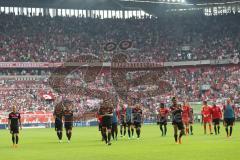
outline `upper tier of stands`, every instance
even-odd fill
[[[109,61],[112,55],[123,51],[118,49],[112,52],[107,52],[103,50],[106,43],[111,42],[118,43],[123,40],[129,40],[133,42],[132,48],[128,49],[127,53],[130,57],[129,61],[136,62],[142,61],[147,62],[172,61],[200,60],[211,59],[218,59],[231,58],[235,56],[239,56],[240,44],[240,14],[232,14],[217,16],[189,15],[167,16],[159,18],[132,19],[106,19],[70,17],[49,17],[35,16],[31,17],[21,16],[16,16],[12,14],[2,14],[0,16],[0,62],[18,61],[29,62],[63,62],[73,58],[81,54],[87,54],[104,55],[104,60]]]

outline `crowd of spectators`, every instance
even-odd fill
[[[49,70],[35,69],[31,69],[32,68],[28,69],[0,69],[0,76],[15,76],[19,75],[22,76],[26,75],[27,77],[27,75],[42,76],[50,75],[51,73],[51,71]]]
[[[191,15],[182,15],[168,16],[156,18],[134,19],[106,19],[90,18],[68,17],[56,17],[52,18],[47,16],[35,16],[31,17],[23,16],[16,16],[12,14],[8,14],[0,13],[0,61],[46,62],[64,62],[74,58],[82,54],[93,54],[98,56],[103,55],[105,61],[110,61],[112,54],[123,52],[128,54],[130,58],[129,61],[148,61],[152,62],[157,61],[179,61],[194,60],[231,58],[239,55],[240,45],[240,14],[232,14],[217,16]],[[128,40],[132,42],[132,47],[125,51],[118,48],[115,51],[109,52],[104,51],[105,45],[109,42],[113,42],[117,44],[124,40]]]
[[[67,99],[73,102],[76,111],[81,115],[87,112],[91,112],[97,110],[101,101],[105,100],[109,100],[116,104],[120,98],[124,100],[126,104],[129,97],[137,100],[141,100],[145,107],[146,108],[153,113],[157,106],[155,105],[162,102],[169,103],[172,96],[176,96],[181,101],[199,102],[203,100],[207,100],[215,102],[229,97],[235,100],[236,102],[239,101],[240,81],[240,67],[236,65],[231,65],[229,66],[194,67],[180,68],[169,68],[165,69],[159,73],[159,71],[129,71],[126,75],[120,74],[121,78],[115,79],[111,76],[117,76],[108,70],[102,70],[96,77],[92,78],[92,81],[86,82],[84,79],[86,78],[85,71],[70,74],[71,75],[64,78],[64,86],[59,86],[63,92],[61,92],[55,88],[47,81],[34,81],[30,82],[6,80],[0,85],[0,111],[9,111],[12,105],[18,105],[20,110],[25,111],[29,110],[32,111],[53,111],[55,104],[60,101]],[[147,79],[148,83],[138,80],[141,79],[145,79],[143,74],[147,74],[147,76],[158,75],[160,80],[159,82],[153,78]],[[51,92],[53,96],[52,100],[46,99],[41,95],[50,93]],[[165,83],[172,87],[168,90],[165,90],[166,86]],[[123,90],[117,89],[123,85],[127,83],[128,87],[122,86]],[[159,85],[159,83],[164,83],[164,85]],[[162,91],[160,93],[155,90]],[[87,75],[94,75],[89,73]]]

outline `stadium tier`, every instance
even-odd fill
[[[16,16],[13,14],[7,14],[1,13],[0,18],[0,26],[1,30],[0,37],[0,61],[3,62],[64,62],[77,56],[83,54],[93,54],[98,56],[102,55],[105,61],[109,61],[112,54],[118,53],[123,50],[116,49],[110,52],[106,51],[104,46],[110,42],[118,44],[124,40],[130,40],[133,45],[124,52],[129,54],[129,61],[134,62],[151,62],[174,61],[202,60],[211,59],[223,59],[239,57],[239,22],[239,13],[215,16],[191,15],[178,15],[160,18],[153,18],[137,19],[133,18],[127,19],[105,19],[91,18],[69,17],[63,17],[35,16],[31,17],[23,16]]]
[[[51,77],[50,70],[25,68],[26,69],[14,69],[9,72],[6,69],[4,75],[13,75],[21,80],[7,79],[12,76],[2,76],[0,95],[1,95],[1,104],[0,109],[2,113],[10,111],[12,105],[17,105],[20,111],[28,114],[28,112],[34,113],[40,111],[45,113],[52,112],[59,99],[67,99],[73,102],[77,115],[79,119],[84,118],[84,114],[91,112],[95,112],[99,107],[99,101],[121,95],[118,90],[118,87],[122,88],[125,84],[123,79],[113,79],[115,72],[106,68],[99,73],[97,77],[89,78],[94,80],[88,83],[84,81],[85,75],[83,74],[93,75],[98,69],[89,70],[85,69],[74,71],[70,76],[65,79],[62,88],[65,92],[68,88],[75,87],[84,88],[84,92],[79,90],[73,93],[69,91],[63,93],[59,92],[48,82],[48,78]],[[174,90],[159,95],[155,93],[155,90],[164,90],[164,86],[160,86],[155,82],[150,79],[146,80],[152,81],[152,85],[140,84],[134,84],[136,78],[146,74],[149,76],[159,74],[159,71],[140,71],[134,71],[127,69],[120,70],[125,74],[126,72],[125,78],[129,81],[130,85],[126,94],[134,98],[142,97],[142,104],[144,104],[146,119],[154,119],[158,104],[162,102],[170,103],[171,95],[176,95],[180,101],[199,102],[205,99],[214,102],[223,103],[225,98],[230,97],[237,102],[239,97],[239,90],[240,74],[239,65],[230,64],[221,66],[181,67],[158,69],[164,71],[160,73],[159,78],[167,82],[173,86]],[[34,77],[31,73],[40,73],[35,77],[45,77],[42,79],[31,80],[27,78]],[[23,122],[30,122],[34,121],[39,122],[36,117],[33,121],[29,115],[30,119],[24,119]],[[45,123],[52,121],[51,117],[45,119]],[[6,122],[6,117],[2,117],[2,123]],[[94,113],[92,117],[88,117],[88,119],[94,118]],[[196,112],[200,110],[200,108],[196,108]]]

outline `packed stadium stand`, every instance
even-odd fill
[[[7,120],[6,113],[10,111],[12,106],[16,104],[23,115],[23,123],[52,123],[52,113],[55,105],[64,98],[73,102],[77,120],[85,120],[94,117],[94,112],[98,109],[100,101],[104,98],[118,98],[119,93],[116,87],[125,87],[123,80],[132,81],[143,74],[159,75],[159,79],[171,85],[172,89],[164,92],[159,95],[150,93],[156,88],[163,91],[166,86],[157,84],[152,78],[152,86],[131,84],[127,91],[137,98],[140,91],[144,94],[141,100],[145,110],[145,119],[154,119],[157,106],[162,102],[168,103],[173,95],[177,96],[180,101],[188,100],[189,102],[198,103],[206,99],[214,102],[223,103],[226,98],[231,97],[239,106],[240,80],[240,67],[239,62],[240,54],[240,3],[227,1],[217,4],[202,4],[194,3],[190,6],[191,1],[169,1],[169,3],[159,3],[155,0],[150,3],[138,1],[125,1],[117,0],[113,1],[99,2],[99,8],[91,8],[91,4],[79,5],[86,1],[81,0],[78,4],[68,4],[65,0],[60,4],[52,3],[48,4],[44,1],[34,0],[30,3],[26,0],[22,0],[13,4],[9,1],[0,1],[0,8],[0,123],[5,124]],[[63,66],[67,67],[70,66],[69,77],[64,78],[64,88],[71,86],[76,86],[87,89],[77,94],[67,93],[60,93],[50,84],[49,79],[58,68]],[[128,56],[126,61],[120,64],[112,62],[113,57],[122,54]],[[79,64],[86,62],[88,66],[81,66],[76,72],[72,67],[76,58]],[[123,73],[124,79],[113,79],[115,71]],[[120,45],[123,41],[127,41],[127,49]],[[90,77],[91,81],[85,82],[84,77]],[[155,8],[154,12],[148,12],[149,8]],[[157,6],[162,9],[158,13]]]
[[[127,19],[110,19],[88,18],[64,17],[42,17],[36,16],[32,17],[20,16],[16,16],[12,14],[7,14],[2,13],[0,16],[1,24],[1,46],[0,50],[2,54],[0,61],[27,62],[63,62],[80,54],[94,54],[99,55],[105,51],[103,45],[111,41],[117,43],[123,40],[131,40],[133,46],[129,50],[130,62],[149,61],[153,62],[170,61],[204,60],[209,59],[221,59],[232,58],[239,55],[239,18],[239,14],[232,14],[217,16],[213,16],[209,17],[196,15],[181,15],[165,17],[160,19],[156,18],[151,18],[137,19],[133,18]],[[104,58],[109,61],[109,54]]]

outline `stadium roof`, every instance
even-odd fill
[[[14,7],[47,8],[70,9],[76,9],[109,10],[133,10],[140,9],[152,14],[157,14],[167,11],[165,10],[176,9],[202,8],[206,6],[216,5],[221,4],[219,5],[230,3],[228,4],[236,3],[240,4],[240,0],[0,0],[0,6]]]
[[[117,3],[116,2],[118,1],[112,0],[0,0],[0,5],[5,6],[14,6],[18,7],[21,6],[27,7],[46,8],[56,8],[83,9],[121,9],[121,6]]]

